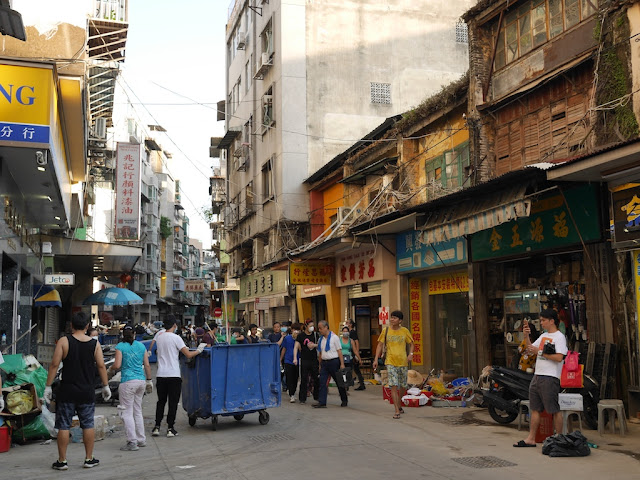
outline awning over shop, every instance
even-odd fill
[[[231,146],[234,140],[241,132],[240,127],[229,127],[229,128],[220,142],[217,146],[218,149],[225,149]]]
[[[357,233],[357,235],[377,235],[394,234],[414,229],[416,221],[417,213],[414,212],[388,221],[372,227],[366,230]]]
[[[365,167],[351,175],[341,180],[340,183],[358,183],[362,184],[366,183],[366,177],[372,175],[382,175],[386,170],[387,165],[391,165],[395,166],[397,164],[398,156],[393,157],[384,158],[373,163]]]
[[[423,231],[423,243],[437,243],[482,231],[518,218],[530,216],[531,200],[525,198],[528,182],[507,189],[447,208],[436,210],[429,213],[422,225],[417,224],[416,228]]]
[[[62,307],[61,296],[60,298],[59,292],[49,285],[34,285],[33,287],[34,307]]]

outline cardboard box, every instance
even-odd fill
[[[581,394],[571,393],[559,393],[559,400],[560,410],[583,411],[583,398]]]
[[[6,405],[7,394],[17,390],[27,390],[31,393],[33,400],[33,407],[30,412],[25,413],[27,414],[36,413],[41,411],[41,402],[37,395],[35,385],[31,383],[22,384],[14,386],[1,389],[0,391],[5,401],[5,408],[0,414],[2,416],[6,418],[13,417],[18,417],[21,415],[15,415],[9,412]]]
[[[106,423],[104,415],[95,415],[94,419],[95,441],[103,440],[105,437]],[[77,415],[73,417],[71,426],[70,430],[71,440],[74,443],[82,443],[82,430],[80,427],[78,416]]]

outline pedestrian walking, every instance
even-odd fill
[[[359,385],[355,390],[365,390],[364,379],[360,369],[361,361],[359,338],[358,334],[355,328],[355,323],[353,320],[349,320],[348,324],[349,330],[349,335],[354,344],[354,352],[355,360],[352,365],[353,365],[353,373],[355,373],[358,379]]]
[[[128,326],[123,329],[123,341],[116,346],[116,350],[114,364],[108,369],[112,374],[121,369],[121,379],[119,387],[119,404],[120,415],[123,420],[127,442],[120,450],[125,451],[136,451],[141,447],[146,447],[146,436],[144,430],[144,421],[142,411],[142,400],[145,393],[150,394],[153,388],[151,377],[151,370],[146,352],[146,347],[140,342],[135,340],[136,332],[134,328]]]
[[[325,320],[318,321],[318,329],[321,336],[317,346],[320,370],[318,402],[312,405],[313,408],[326,408],[328,389],[328,384],[329,376],[333,378],[337,385],[339,385],[337,378],[338,370],[345,368],[340,341],[337,335],[330,331],[328,324]],[[338,386],[338,390],[341,398],[341,407],[346,407],[348,403],[347,393],[345,388]]]
[[[287,390],[290,397],[290,403],[295,403],[295,396],[299,375],[299,370],[298,366],[299,360],[299,355],[295,350],[296,339],[302,328],[301,323],[294,323],[290,334],[286,335],[282,343],[281,356],[281,361],[284,365]]]
[[[45,401],[50,404],[52,400],[52,383],[56,376],[61,362],[63,363],[61,383],[56,393],[56,413],[55,426],[58,430],[57,442],[58,450],[58,460],[52,464],[52,468],[58,470],[68,470],[66,455],[73,416],[77,414],[82,431],[85,454],[84,468],[92,468],[100,464],[93,454],[95,435],[94,424],[95,402],[95,378],[98,373],[102,383],[102,397],[107,402],[111,397],[106,369],[100,344],[85,333],[90,319],[82,312],[74,315],[71,322],[72,334],[61,337],[56,345],[49,369],[44,394]]]
[[[390,318],[390,326],[386,327],[381,335],[382,341],[378,341],[375,357],[373,361],[373,370],[377,369],[378,360],[382,355],[383,347],[386,351],[385,363],[388,374],[388,385],[391,390],[391,394],[395,410],[394,419],[399,419],[401,414],[405,412],[400,405],[400,399],[404,394],[407,387],[407,382],[408,362],[413,360],[413,350],[414,346],[412,336],[408,329],[400,325],[404,314],[400,311],[396,310],[391,313]],[[409,348],[409,353],[407,356],[407,345]]]
[[[166,437],[174,437],[179,434],[175,429],[175,422],[178,403],[180,398],[182,381],[180,371],[179,356],[180,352],[188,358],[192,358],[203,352],[203,346],[191,352],[181,337],[174,333],[177,327],[175,317],[170,313],[164,321],[165,331],[156,335],[157,352],[157,360],[156,389],[158,398],[156,408],[155,426],[152,431],[152,436],[159,436],[161,423],[164,416],[165,406],[168,400],[167,422],[168,426]]]
[[[300,376],[299,399],[299,404],[305,404],[310,386],[314,400],[318,401],[319,389],[319,369],[317,347],[319,338],[319,334],[315,331],[313,319],[306,319],[304,331],[297,335],[294,354],[294,364],[298,358],[297,354],[300,352]]]
[[[556,433],[561,433],[563,422],[558,400],[560,391],[560,380],[563,362],[568,350],[565,336],[558,328],[560,322],[556,310],[546,309],[540,313],[540,325],[544,331],[534,343],[530,342],[531,329],[527,321],[523,328],[527,349],[527,353],[537,356],[534,375],[529,388],[530,431],[527,437],[512,446],[517,447],[536,447],[535,435],[540,424],[540,412],[545,411],[553,416],[553,421]]]
[[[351,384],[353,365],[356,361],[355,346],[353,341],[350,337],[350,332],[349,327],[345,326],[342,330],[342,333],[340,341],[345,367],[349,369],[349,379],[348,384]],[[346,389],[348,391],[348,386],[347,384]],[[359,362],[359,354],[357,358]]]

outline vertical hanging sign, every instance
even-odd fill
[[[423,348],[422,321],[422,283],[420,279],[411,279],[409,287],[410,305],[410,322],[409,329],[413,338],[414,346],[413,365],[423,365],[423,356],[424,352]]]
[[[118,142],[117,147],[116,177],[115,184],[116,197],[115,210],[115,240],[139,240],[140,220],[141,148],[141,144],[135,144]]]
[[[633,273],[635,290],[636,310],[636,318],[640,318],[640,250],[632,250],[633,260]],[[640,341],[640,327],[637,332],[638,337],[637,341]]]

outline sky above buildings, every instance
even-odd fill
[[[173,156],[169,169],[173,177],[181,181],[182,203],[190,220],[190,237],[201,240],[205,249],[211,246],[211,235],[208,224],[200,212],[211,205],[208,193],[209,178],[214,160],[209,157],[210,137],[224,134],[224,122],[216,122],[216,102],[225,98],[225,29],[228,7],[227,0],[190,0],[180,3],[163,0],[135,0],[129,2],[129,26],[125,62],[122,69],[121,86],[126,90],[139,118],[149,124],[159,124],[168,132],[159,138],[162,148]],[[120,95],[115,102],[125,102],[127,98]]]

